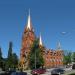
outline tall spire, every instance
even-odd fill
[[[57,46],[57,50],[61,50],[61,46],[60,41],[58,41]]]
[[[40,45],[42,46],[43,45],[42,42],[41,34],[40,32],[39,44]]]
[[[27,24],[27,29],[31,29],[31,19],[30,14],[30,10],[29,8],[29,12]]]

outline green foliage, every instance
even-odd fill
[[[64,52],[64,56],[63,61],[64,65],[67,65],[71,63],[72,61],[71,60],[72,56],[71,58],[72,53],[71,52],[67,52],[66,55]]]
[[[73,74],[68,74],[71,75],[75,75],[75,73],[71,73]]]
[[[13,63],[12,60],[13,62],[12,57],[12,42],[9,42],[9,46],[8,55],[7,62],[8,68],[12,68],[13,67]]]
[[[8,57],[7,58],[3,58],[2,56],[1,47],[0,50],[0,68],[2,68],[4,70],[9,70],[9,67],[11,69],[12,68],[16,68],[18,65],[18,58],[16,54],[17,53],[12,53],[12,42],[9,42],[9,44]]]
[[[75,62],[75,52],[73,52],[72,55],[73,62]]]
[[[0,68],[4,67],[3,66],[3,60],[1,48],[0,49]]]
[[[16,68],[18,64],[18,58],[16,54],[14,53],[12,53],[12,42],[9,42],[9,46],[8,55],[6,62],[6,67],[4,68],[8,69],[11,68],[9,69],[13,68]]]
[[[2,52],[0,47],[0,61],[2,58]]]
[[[9,42],[9,46],[8,55],[8,59],[11,60],[12,54],[12,42]]]
[[[14,54],[13,52],[12,56],[12,60],[13,66],[14,68],[18,67],[18,58],[15,52]]]
[[[35,68],[35,65],[37,69],[38,68],[43,66],[44,65],[44,61],[43,56],[41,52],[41,48],[39,46],[39,41],[40,40],[36,39],[33,44],[31,48],[31,49],[30,53],[28,57],[29,61],[29,66],[32,70],[33,69]],[[36,57],[36,58],[35,59],[35,57]],[[35,64],[36,62],[36,65]]]

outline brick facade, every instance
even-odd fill
[[[30,18],[30,17],[29,15],[28,22],[29,22],[24,31],[22,38],[22,44],[20,54],[20,67],[24,68],[22,69],[27,69],[28,67],[28,61],[27,57],[30,51],[31,45],[32,45],[34,40],[35,40],[34,29],[33,31],[32,24]],[[44,48],[43,53],[43,57],[45,61],[44,67],[45,66],[47,68],[56,67],[64,65],[63,64],[63,51],[61,50],[49,50],[51,49],[48,50]],[[28,26],[28,27],[27,28],[27,26]],[[41,42],[41,44],[42,44],[42,43]]]
[[[48,68],[54,67],[63,66],[63,51],[61,50],[48,50],[46,51],[45,52],[45,59],[44,57],[45,61],[45,67]]]

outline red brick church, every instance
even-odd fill
[[[30,52],[31,46],[33,43],[33,42],[35,39],[36,38],[34,33],[34,29],[33,29],[30,15],[30,11],[28,17],[28,18],[26,26],[24,30],[24,32],[22,36],[22,44],[20,54],[20,67],[24,69],[27,69],[28,67],[28,66],[29,60],[28,62],[27,57]],[[63,52],[60,47],[60,43],[59,42],[57,50],[45,49],[44,52],[43,56],[45,61],[44,67],[45,66],[47,68],[56,67],[64,65],[63,64]],[[39,41],[39,45],[42,46],[43,46],[41,35],[40,36]]]

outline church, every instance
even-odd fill
[[[28,67],[28,66],[29,60],[28,62],[27,57],[30,52],[31,46],[33,43],[36,37],[34,31],[32,24],[30,14],[30,10],[29,13],[27,23],[22,36],[22,43],[20,53],[20,67],[24,69],[23,70],[27,69]],[[45,48],[44,52],[43,57],[45,61],[44,67],[45,66],[47,68],[49,68],[63,66],[63,50],[61,50],[60,43],[59,41],[57,50],[49,49]],[[41,35],[40,34],[39,41],[39,45],[42,46],[43,46],[42,39]]]

